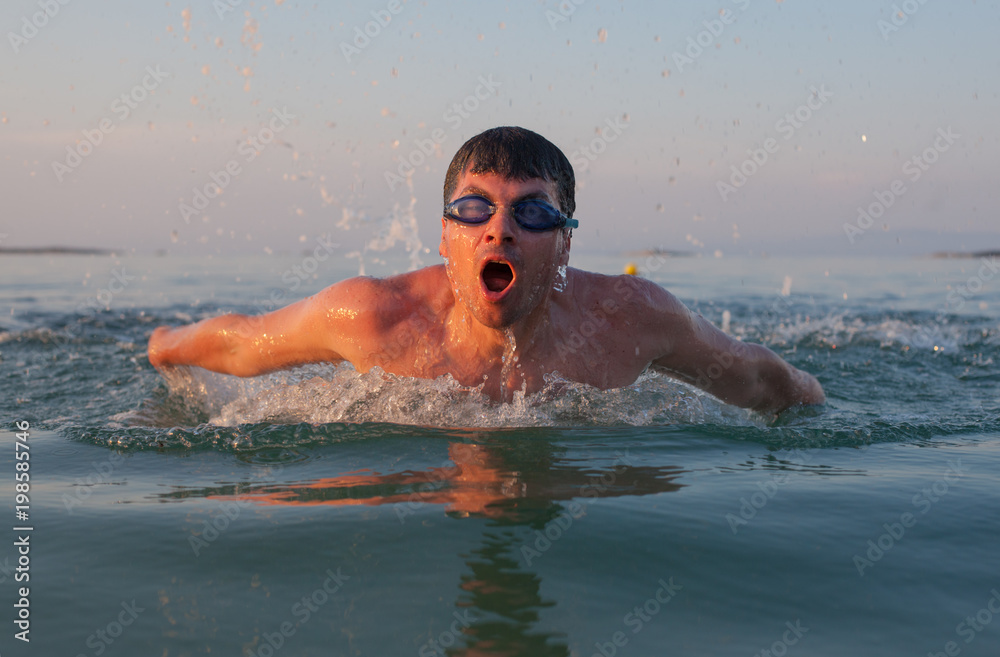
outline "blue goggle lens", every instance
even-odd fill
[[[529,199],[514,204],[512,207],[514,218],[518,225],[529,231],[545,231],[565,227],[574,228],[578,226],[578,221],[565,216],[545,201]],[[487,199],[480,196],[466,196],[446,205],[444,209],[444,216],[463,223],[475,225],[487,222],[498,209]]]

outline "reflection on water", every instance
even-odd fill
[[[456,555],[468,568],[459,578],[454,617],[441,632],[433,633],[421,647],[420,655],[516,655],[569,656],[566,634],[537,631],[540,611],[557,603],[542,597],[540,576],[531,569],[532,555],[539,555],[536,536],[543,535],[551,542],[558,540],[574,520],[586,514],[585,504],[599,498],[648,495],[679,490],[683,485],[676,480],[686,471],[676,467],[635,466],[627,450],[615,452],[613,463],[606,467],[580,467],[558,457],[565,450],[545,441],[518,442],[516,446],[500,443],[473,444],[451,441],[448,448],[449,464],[422,470],[382,474],[371,471],[359,471],[298,483],[272,483],[252,481],[198,488],[178,487],[157,497],[161,499],[203,498],[247,502],[259,505],[304,506],[394,505],[393,511],[401,523],[431,505],[441,505],[449,518],[488,520],[477,547],[468,554]]]
[[[447,650],[448,655],[531,655],[561,657],[570,655],[565,635],[532,630],[539,623],[539,610],[556,605],[555,601],[543,599],[540,589],[542,580],[537,574],[521,567],[517,549],[518,539],[513,531],[505,530],[498,533],[485,532],[480,545],[465,562],[470,572],[461,575],[460,594],[455,606],[475,619],[463,630],[465,647]]]
[[[402,522],[425,504],[441,504],[449,516],[491,518],[505,523],[538,527],[553,519],[563,508],[554,502],[582,497],[591,499],[635,495],[645,495],[675,490],[682,485],[673,481],[684,471],[675,467],[632,466],[627,451],[617,452],[615,464],[610,469],[579,468],[557,460],[552,445],[537,443],[516,453],[489,445],[449,442],[448,453],[452,464],[423,470],[383,474],[371,471],[358,471],[294,484],[249,482],[195,489],[183,488],[161,495],[167,499],[197,497],[246,501],[260,505],[322,505],[335,506],[400,504],[395,514]],[[540,445],[547,451],[538,454]]]

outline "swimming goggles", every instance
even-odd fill
[[[529,231],[540,232],[566,227],[575,229],[579,225],[577,220],[565,216],[550,204],[540,199],[527,199],[514,203],[511,207],[515,221],[522,228]],[[484,197],[477,195],[469,195],[456,200],[444,206],[444,216],[456,221],[471,225],[486,223],[498,210],[497,206]]]

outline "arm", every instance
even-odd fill
[[[231,314],[204,320],[195,324],[175,328],[159,327],[153,331],[148,343],[148,356],[151,364],[158,369],[182,365],[195,365],[212,371],[240,376],[254,376],[276,370],[313,362],[334,362],[345,360],[344,349],[355,334],[365,328],[355,321],[358,307],[364,303],[367,289],[372,283],[367,279],[352,279],[334,285],[313,296],[262,316]]]
[[[794,405],[823,403],[826,399],[821,386],[813,376],[794,367],[765,347],[736,340],[725,334],[699,315],[694,314],[670,293],[658,287],[650,295],[656,329],[666,338],[659,348],[663,353],[654,359],[652,364],[666,369],[675,377],[693,384],[726,402],[766,413],[778,413]]]

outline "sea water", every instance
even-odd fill
[[[7,256],[0,258],[1,472],[7,521],[0,557],[2,655],[656,655],[997,655],[1000,646],[1000,285],[982,259],[636,258],[639,270],[739,339],[760,342],[820,379],[828,404],[771,418],[731,407],[655,372],[624,389],[601,391],[553,378],[543,391],[500,406],[449,380],[423,381],[323,364],[246,380],[185,368],[164,379],[147,364],[146,341],[156,325],[177,325],[231,311],[257,313],[300,298],[357,272],[358,261],[332,258],[306,273],[307,255],[229,257]],[[573,266],[618,274],[622,257],[574,255]],[[409,262],[367,263],[369,275],[407,269]],[[18,472],[30,475],[25,499],[16,500]]]

